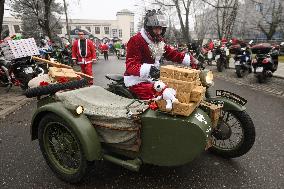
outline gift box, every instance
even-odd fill
[[[190,97],[191,101],[195,102],[199,102],[204,98],[205,94],[206,88],[202,86],[195,86],[191,92]]]
[[[166,101],[164,100],[160,100],[156,102],[158,106],[161,111],[169,113],[173,115],[178,115],[189,116],[195,109],[199,104],[195,103],[185,103],[177,102],[173,103],[173,107],[171,111],[167,111],[166,108]]]
[[[196,83],[196,81],[190,81],[192,82],[187,81],[183,81],[169,78],[163,77],[161,77],[160,80],[164,82],[167,86],[174,89],[178,92],[191,93],[192,89],[195,87]]]
[[[49,74],[52,79],[56,81],[60,80],[59,79],[64,77],[70,80],[74,80],[78,78],[78,76],[73,69],[61,68],[54,67],[50,67],[49,70]]]
[[[177,92],[176,97],[179,101],[179,102],[184,103],[190,103],[190,99],[191,101],[190,97],[190,93],[182,92]]]
[[[194,81],[198,79],[199,77],[200,71],[198,70],[185,67],[179,67],[172,65],[168,65],[166,66],[161,66],[160,71],[160,77],[164,77],[178,80],[187,81]]]

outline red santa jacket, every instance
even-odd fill
[[[96,54],[95,47],[92,41],[87,39],[86,40],[86,55],[84,56],[81,55],[80,40],[80,39],[76,40],[75,40],[72,47],[72,59],[77,59],[77,63],[80,64],[86,64],[90,63],[94,60],[96,60]]]
[[[105,52],[103,51],[108,51],[109,50],[109,46],[107,44],[103,44],[101,48],[102,51]]]
[[[144,82],[149,82],[149,73],[151,66],[155,66],[159,69],[159,61],[161,57],[156,55],[155,50],[151,49],[154,43],[150,39],[147,35],[146,31],[143,28],[139,33],[132,37],[130,39],[127,44],[126,68],[124,75],[124,82],[127,88],[128,87]],[[178,52],[172,47],[168,45],[165,45],[163,41],[161,41],[159,47],[163,47],[162,52],[163,57],[167,60],[188,65],[192,65],[195,63],[195,59],[191,56],[187,54]]]

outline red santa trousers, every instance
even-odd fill
[[[93,76],[92,69],[92,63],[88,63],[86,64],[80,64],[81,67],[81,71],[86,74],[92,76]],[[89,80],[89,84],[92,85],[93,84],[93,80]]]
[[[144,100],[148,100],[154,98],[156,93],[153,87],[154,84],[152,83],[146,82],[142,82],[144,83],[140,83],[136,85],[129,87],[129,90],[136,95],[139,99]]]

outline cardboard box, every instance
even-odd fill
[[[191,92],[190,97],[191,101],[195,102],[199,102],[204,98],[205,94],[206,88],[202,86],[196,86]]]
[[[191,100],[190,97],[190,93],[180,92],[179,91],[176,95],[176,98],[180,101],[178,102],[185,103],[189,104]]]
[[[168,65],[166,66],[161,66],[160,71],[160,77],[164,77],[178,80],[187,81],[194,81],[199,78],[200,71],[195,69],[193,69],[186,67],[180,67],[172,65]]]
[[[166,101],[165,100],[161,100],[157,101],[157,103],[158,107],[160,108],[158,109],[164,112],[171,113],[169,114],[176,115],[189,116],[195,109],[199,104],[195,103],[190,103],[188,104],[179,102],[177,103],[173,103],[173,109],[171,111],[167,111],[165,107],[166,107]]]
[[[178,94],[180,92],[187,93],[191,93],[192,89],[195,87],[196,83],[195,81],[190,81],[192,82],[187,81],[183,81],[169,78],[161,77],[160,80],[164,82],[167,86],[176,90]]]
[[[69,79],[70,80],[74,80],[78,78],[78,76],[73,69],[62,68],[50,67],[49,69],[49,73],[50,77],[54,79],[55,81],[61,78],[61,77],[65,77]]]

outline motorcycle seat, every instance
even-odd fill
[[[118,82],[123,80],[124,79],[123,75],[117,74],[107,74],[105,77],[110,80]]]
[[[54,96],[66,106],[64,107],[70,108],[75,110],[77,106],[83,106],[85,115],[102,117],[107,118],[123,118],[121,117],[127,118],[127,113],[128,113],[127,109],[128,105],[132,113],[136,113],[143,109],[147,106],[143,103],[136,101],[133,104],[134,100],[122,97],[110,92],[102,87],[93,85],[93,86],[67,91],[61,92],[57,92]]]

